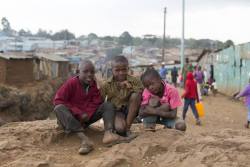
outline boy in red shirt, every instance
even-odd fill
[[[188,72],[185,84],[185,91],[183,95],[182,94],[182,98],[184,98],[184,102],[183,115],[183,120],[185,120],[187,111],[189,107],[190,106],[192,110],[194,117],[195,115],[196,123],[197,125],[201,125],[201,121],[200,121],[198,113],[195,104],[196,99],[199,103],[198,91],[197,88],[197,84],[192,73],[193,72]]]
[[[124,141],[127,139],[114,133],[114,124],[113,122],[115,114],[114,112],[110,111],[112,106],[108,103],[103,103],[100,92],[94,79],[95,70],[94,66],[91,61],[85,60],[80,63],[79,70],[79,75],[71,78],[64,83],[59,89],[56,94],[54,100],[55,109],[54,109],[59,125],[64,129],[65,133],[76,133],[82,142],[79,150],[79,154],[86,154],[93,150],[93,144],[83,132],[86,127],[102,118],[103,118],[105,131],[103,141],[104,144],[117,143]]]

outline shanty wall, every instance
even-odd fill
[[[219,91],[229,95],[231,95],[239,91],[245,87],[248,83],[248,82],[250,75],[250,43],[246,43],[246,44],[239,45],[225,49],[220,52],[217,53],[216,58],[213,63],[214,63],[214,75]]]
[[[58,70],[58,66],[57,62],[53,62],[45,59],[42,59],[40,63],[40,69],[43,75],[50,78],[56,78],[57,76]]]
[[[68,77],[69,73],[69,63],[67,62],[56,62],[45,59],[42,59],[40,63],[40,69],[43,75],[49,78],[55,78],[60,77],[64,78]]]
[[[69,74],[70,70],[68,69],[70,69],[69,62],[59,62],[59,66],[58,77],[67,78]]]

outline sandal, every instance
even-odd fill
[[[92,151],[93,150],[93,146],[91,145],[89,145],[85,143],[83,145],[82,143],[78,151],[78,153],[81,155],[85,155]]]

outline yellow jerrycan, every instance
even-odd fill
[[[204,108],[204,106],[202,102],[199,102],[195,104],[199,117],[204,117],[205,113]]]

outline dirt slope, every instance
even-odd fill
[[[103,133],[99,128],[93,127],[85,132],[95,143],[95,150],[87,156],[81,156],[77,154],[78,147],[80,142],[76,136],[66,136],[55,129],[56,125],[56,120],[49,120],[29,122],[19,122],[6,124],[0,128],[0,166],[9,167],[25,167],[29,166],[40,167],[60,167],[76,167],[80,166],[87,167],[141,167],[145,166],[156,167],[163,167],[167,166],[180,167],[206,167],[249,166],[250,162],[250,131],[243,128],[246,115],[245,109],[242,103],[238,102],[234,102],[220,95],[216,97],[209,97],[204,99],[206,115],[202,120],[204,126],[200,127],[196,127],[190,110],[187,118],[188,130],[184,133],[173,130],[160,129],[156,132],[143,132],[141,125],[134,125],[133,130],[141,135],[130,143],[117,145],[110,148],[103,147],[101,142]]]

